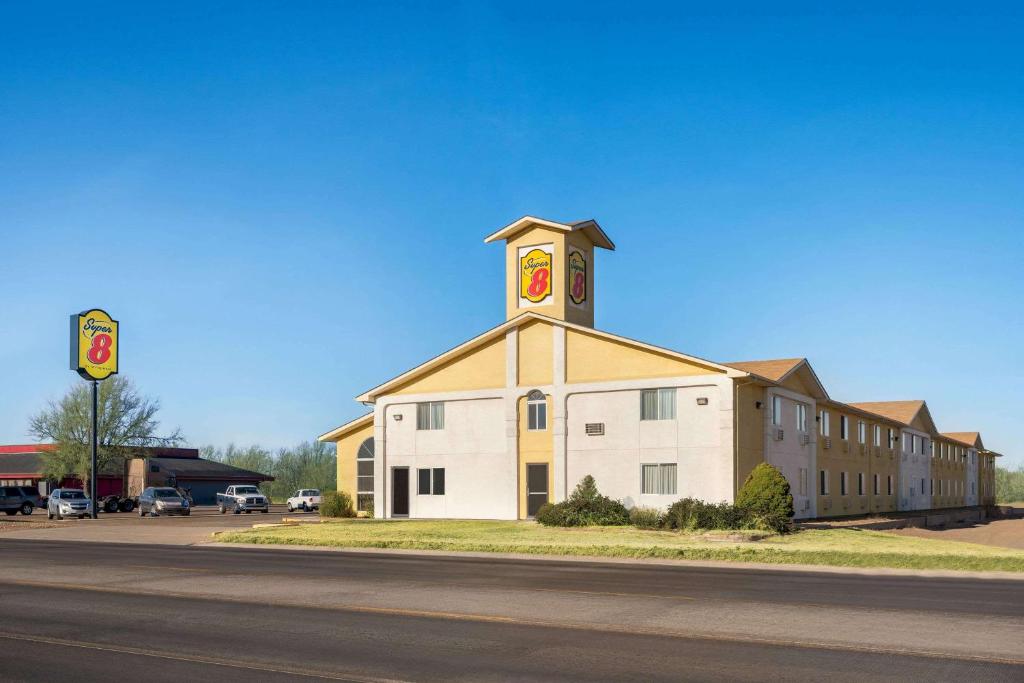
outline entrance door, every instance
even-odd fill
[[[408,516],[409,512],[409,468],[394,468],[392,471],[392,516]]]
[[[548,464],[543,463],[541,464],[527,464],[527,517],[534,517],[541,506],[548,502]]]

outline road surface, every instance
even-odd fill
[[[0,600],[6,616],[0,624],[0,679],[38,681],[73,670],[75,681],[146,680],[357,680],[464,681],[635,680],[1023,681],[1024,673],[1024,581],[728,569],[617,563],[588,563],[187,546],[133,545],[0,538]]]

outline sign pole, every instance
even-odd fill
[[[93,520],[98,518],[97,487],[97,475],[98,419],[98,381],[94,379],[91,383],[92,403],[90,456],[91,460],[90,495],[92,512],[91,516]]]

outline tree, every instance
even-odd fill
[[[97,468],[102,471],[118,461],[128,458],[140,447],[164,446],[171,447],[180,445],[184,440],[178,428],[165,436],[158,436],[159,421],[155,417],[160,407],[159,401],[142,396],[130,379],[120,376],[113,376],[99,383],[97,414]],[[58,480],[72,474],[88,486],[90,473],[91,388],[85,383],[76,383],[58,402],[50,401],[46,408],[30,419],[29,433],[38,441],[54,443],[54,450],[44,452],[44,476]]]
[[[749,522],[756,528],[780,532],[785,532],[794,513],[793,502],[788,481],[777,468],[767,463],[760,463],[752,471],[738,493],[735,506],[747,512]]]
[[[273,500],[279,502],[290,497],[295,490],[303,488],[317,488],[324,492],[336,489],[336,455],[332,445],[316,441],[304,442],[293,448],[281,448],[274,454],[259,445],[252,445],[242,448],[230,444],[222,450],[211,445],[201,448],[202,457],[245,469],[271,475],[276,479],[265,484],[262,488]]]

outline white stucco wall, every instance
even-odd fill
[[[900,440],[900,484],[898,500],[898,509],[902,511],[927,509],[931,508],[931,497],[929,491],[931,472],[931,439],[927,433],[905,428],[902,433],[916,435],[919,440],[924,440],[927,445],[924,454],[911,452],[908,448],[912,448],[913,444],[907,444],[901,433]],[[922,480],[924,484],[922,491]]]
[[[970,448],[968,451],[968,459],[966,465],[966,474],[964,494],[964,503],[968,506],[978,505],[979,497],[977,471],[978,473],[978,457],[976,449]]]
[[[732,500],[733,459],[722,453],[723,426],[721,387],[717,385],[676,387],[676,420],[640,420],[641,391],[636,389],[571,393],[567,398],[566,441],[566,484],[569,491],[586,475],[592,475],[603,494],[622,500],[628,507],[639,505],[663,508],[681,498],[689,496],[712,501]],[[641,493],[641,464],[658,464],[677,463],[677,491],[671,495],[646,495]],[[586,423],[604,423],[604,436],[587,436],[585,428]],[[652,379],[646,389],[667,386]],[[697,398],[707,398],[707,405],[697,405]],[[731,432],[727,432],[728,446],[731,452]],[[731,399],[727,407],[731,418]]]
[[[387,502],[386,516],[391,516],[392,485],[392,469],[407,466],[410,472],[410,518],[454,518],[513,519],[516,515],[517,476],[515,458],[509,458],[507,453],[505,403],[502,397],[445,401],[444,430],[416,430],[416,403],[397,403],[387,406],[384,411],[386,438],[386,456],[385,495]],[[422,468],[445,468],[445,495],[417,495],[417,470]],[[402,420],[395,420],[395,415],[401,415]]]
[[[767,409],[763,411],[765,430],[765,461],[779,469],[789,482],[794,505],[794,518],[812,518],[816,516],[817,497],[815,487],[817,483],[816,467],[817,411],[814,399],[782,388],[772,387],[767,392]],[[771,411],[774,396],[779,396],[782,403],[782,440],[776,439]],[[797,403],[803,403],[807,408],[806,431],[800,432],[797,428]]]

